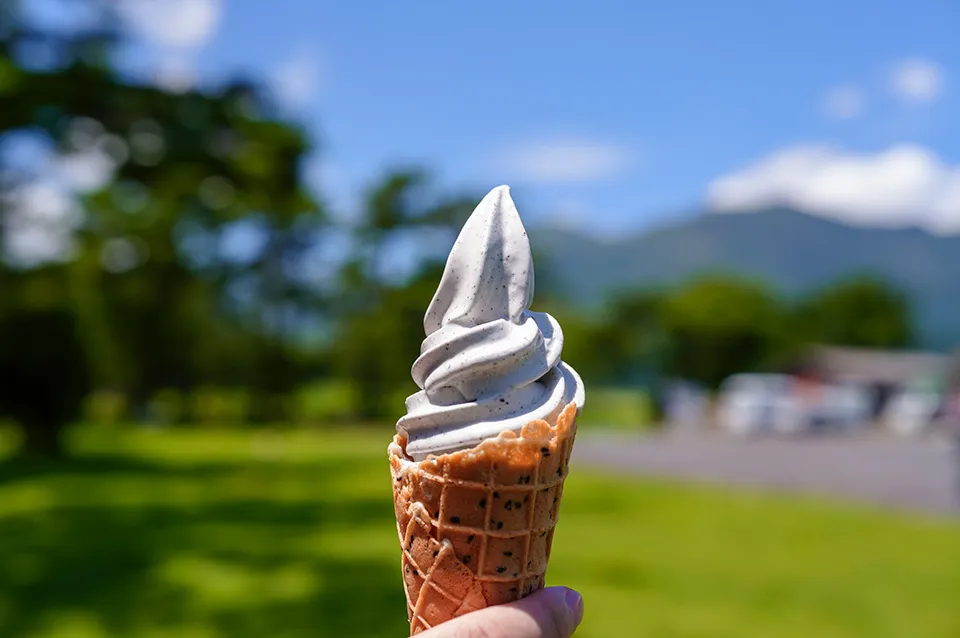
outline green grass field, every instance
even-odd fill
[[[213,638],[407,635],[385,448],[390,431],[331,432],[165,431],[85,428],[70,433],[74,460],[51,466],[0,461],[0,636],[7,638]],[[955,638],[960,635],[960,528],[956,522],[883,513],[853,506],[647,481],[618,481],[573,467],[547,582],[574,586],[584,593],[587,615],[578,637],[821,638]]]

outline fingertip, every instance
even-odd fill
[[[557,630],[563,637],[571,636],[582,620],[584,612],[583,598],[577,591],[567,587],[555,586],[538,592],[543,596],[542,602],[550,612]]]
[[[573,620],[573,628],[576,629],[582,621],[584,613],[583,597],[575,590],[567,588],[565,596],[565,602]]]

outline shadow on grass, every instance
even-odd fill
[[[198,478],[224,476],[233,471],[275,471],[298,474],[317,473],[331,475],[356,468],[357,462],[351,459],[325,459],[321,462],[298,465],[287,465],[273,461],[244,460],[240,461],[192,462],[188,464],[165,464],[146,459],[138,459],[116,454],[97,453],[57,459],[29,458],[15,458],[0,462],[0,484],[37,477],[64,476],[85,476],[108,477],[112,475],[129,475]],[[382,468],[385,477],[388,472],[385,459]]]
[[[113,455],[93,455],[81,457],[67,457],[59,459],[29,458],[16,458],[0,463],[0,485],[6,482],[46,476],[65,475],[88,475],[103,476],[122,473],[155,474],[168,473],[170,469],[154,463]],[[204,471],[203,467],[190,466],[188,470],[192,473]],[[209,471],[223,470],[222,466],[218,467],[210,466]]]
[[[321,494],[315,500],[286,502],[266,497],[249,498],[215,493],[219,481],[242,467],[245,481],[251,479],[250,465],[173,468],[114,457],[76,459],[57,464],[11,463],[0,469],[0,483],[60,490],[54,501],[65,505],[18,512],[6,511],[0,502],[0,637],[53,634],[76,636],[200,635],[239,638],[330,636],[405,636],[405,613],[398,561],[350,542],[354,530],[393,539],[395,527],[390,499],[339,494],[324,498],[322,478],[344,470],[338,463],[316,464],[301,468],[281,467],[285,480],[308,480]],[[168,479],[193,481],[195,489],[208,491],[202,504],[158,502],[147,492],[117,504],[89,502],[85,506],[71,505],[69,477],[82,476],[114,486],[132,478],[162,487]],[[259,467],[253,477],[268,495],[275,468]],[[348,546],[349,557],[323,545],[333,537],[332,547]],[[53,477],[53,489],[43,481]]]

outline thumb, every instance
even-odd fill
[[[580,623],[583,616],[583,601],[579,593],[566,587],[551,587],[537,592],[521,600],[511,603],[489,607],[446,622],[420,635],[424,638],[569,638]]]

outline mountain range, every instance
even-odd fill
[[[797,295],[860,273],[874,275],[890,281],[910,296],[924,346],[940,349],[953,347],[960,334],[960,236],[937,236],[917,228],[881,228],[852,226],[788,209],[774,209],[755,212],[701,214],[639,234],[615,239],[599,239],[580,232],[557,227],[539,228],[530,235],[535,252],[550,264],[549,274],[558,290],[585,307],[596,307],[617,290],[676,284],[701,274],[721,272],[761,279],[786,295]]]

